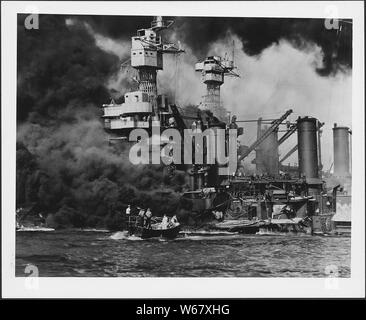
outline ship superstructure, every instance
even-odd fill
[[[105,129],[126,140],[130,131],[136,128],[142,128],[150,132],[155,125],[162,129],[174,127],[183,133],[184,129],[190,129],[194,133],[201,133],[210,128],[216,139],[207,139],[197,144],[196,137],[192,143],[192,151],[194,155],[196,149],[203,149],[203,161],[180,165],[171,162],[171,168],[186,171],[189,176],[189,190],[183,194],[182,199],[188,200],[188,210],[199,219],[228,219],[213,226],[231,231],[248,232],[256,232],[261,229],[285,231],[304,231],[309,228],[314,232],[331,232],[336,224],[334,217],[338,206],[337,197],[342,189],[340,183],[326,185],[323,179],[321,156],[321,138],[323,123],[312,117],[300,117],[294,122],[290,122],[288,117],[293,112],[290,108],[278,119],[237,120],[236,116],[229,117],[221,102],[220,90],[226,76],[240,77],[235,71],[234,54],[231,59],[215,56],[209,56],[195,65],[195,70],[201,73],[203,81],[206,85],[206,92],[196,114],[190,117],[182,115],[176,105],[170,104],[165,96],[158,93],[157,84],[157,72],[163,69],[163,53],[177,54],[183,51],[173,44],[163,43],[160,33],[174,22],[156,17],[150,28],[138,30],[136,36],[132,37],[131,65],[137,72],[138,90],[124,94],[124,103],[103,105]],[[220,164],[216,161],[208,161],[210,151],[215,150],[217,158],[228,157],[229,129],[236,129],[236,137],[244,133],[237,123],[254,122],[258,124],[256,140],[249,146],[238,146],[238,169],[225,175],[219,175]],[[349,128],[335,126],[333,130],[334,134],[334,160],[335,174],[350,180],[349,157]],[[297,131],[297,144],[280,159],[279,146]],[[255,160],[256,174],[245,172],[244,161],[252,152],[256,153]],[[297,150],[298,166],[290,167],[282,164]],[[224,141],[222,148],[217,148],[215,141]],[[280,126],[286,126],[286,130],[279,130]],[[279,132],[285,132],[279,138]],[[167,157],[173,158],[169,153]]]
[[[224,80],[225,76],[239,77],[239,75],[233,71],[236,67],[234,65],[234,59],[222,58],[218,56],[208,56],[204,61],[196,63],[195,68],[196,71],[201,72],[203,81],[206,85],[206,92],[200,105],[200,110],[208,110],[221,121],[225,121],[227,118],[227,113],[225,109],[222,104],[220,94],[220,87],[224,84]]]
[[[173,24],[173,20],[164,20],[160,15],[153,20],[150,28],[137,30],[137,35],[131,38],[131,66],[137,71],[137,75],[135,79],[138,85],[137,91],[129,92],[124,95],[124,103],[120,104],[116,104],[113,100],[110,104],[103,104],[103,116],[105,129],[118,135],[122,138],[126,138],[131,130],[139,128],[150,130],[153,122],[162,127],[167,127],[169,120],[172,116],[167,97],[158,93],[157,86],[157,75],[159,70],[163,70],[163,57],[164,53],[178,54],[184,51],[173,43],[164,43],[161,36],[161,32],[169,27]]]

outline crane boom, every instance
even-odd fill
[[[295,145],[283,158],[278,162],[282,163],[283,162],[288,158],[297,150],[298,150],[298,145]]]
[[[292,124],[289,129],[278,141],[278,145],[280,145],[285,141],[297,130],[297,126],[296,124]]]
[[[262,143],[265,139],[269,137],[272,132],[276,130],[283,121],[293,112],[291,108],[283,115],[278,119],[274,120],[269,128],[265,131],[263,135],[259,138],[248,148],[244,154],[240,156],[238,160],[239,162],[243,160],[246,157]]]

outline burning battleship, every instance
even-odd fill
[[[196,116],[186,116],[180,107],[169,102],[168,97],[157,92],[157,75],[159,70],[163,70],[163,54],[179,54],[185,52],[177,45],[163,42],[161,32],[172,25],[173,21],[167,21],[160,17],[156,17],[149,28],[137,30],[137,35],[132,37],[131,58],[131,65],[137,72],[138,90],[126,93],[122,104],[111,103],[103,105],[104,129],[111,134],[111,140],[121,140],[129,141],[129,134],[135,129],[145,129],[151,137],[154,126],[162,131],[168,128],[174,128],[182,132],[187,128],[198,133],[210,128],[217,137],[224,134],[225,147],[221,156],[229,156],[229,130],[236,130],[236,137],[244,134],[244,129],[237,124],[253,121],[257,121],[257,139],[249,146],[238,146],[238,169],[221,176],[218,171],[222,166],[219,162],[212,163],[208,162],[209,142],[203,143],[204,155],[204,162],[181,165],[172,162],[169,166],[174,170],[184,170],[189,178],[190,189],[182,194],[182,203],[205,228],[247,233],[294,232],[303,232],[315,234],[349,233],[351,224],[350,217],[340,216],[338,211],[343,208],[350,213],[350,140],[351,132],[350,128],[333,125],[334,147],[334,173],[324,172],[321,157],[321,138],[323,123],[311,116],[300,117],[294,122],[289,121],[289,116],[293,113],[292,109],[287,110],[282,116],[276,119],[241,120],[229,115],[221,103],[220,88],[227,76],[240,77],[235,71],[234,57],[209,56],[195,65],[195,70],[201,73],[203,82],[206,86],[206,93],[198,106]],[[279,159],[278,147],[296,132],[298,142],[286,155]],[[256,174],[248,174],[243,167],[243,162],[253,151],[255,155]],[[296,151],[298,155],[298,166],[287,166],[282,164]],[[193,149],[201,147],[194,143]]]

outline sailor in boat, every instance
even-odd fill
[[[144,225],[145,210],[142,208],[138,208],[140,209],[138,214],[139,220],[139,226],[143,227]]]
[[[223,220],[223,213],[220,211],[214,211],[212,212],[215,217],[216,220],[221,221]]]
[[[170,220],[169,226],[173,227],[173,228],[179,224],[176,215],[173,215],[173,216]]]
[[[126,212],[126,217],[128,217],[128,222],[130,225],[130,219],[131,211],[131,207],[129,204],[128,207],[126,209],[125,214]]]
[[[146,228],[150,229],[151,227],[151,223],[152,213],[150,209],[151,208],[148,208],[145,214],[145,228]]]
[[[161,229],[167,229],[168,227],[168,218],[165,213],[162,219],[161,225]]]

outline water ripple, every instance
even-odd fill
[[[17,234],[16,245],[16,276],[24,276],[24,269],[27,264],[31,263],[39,267],[39,276],[103,277],[239,277],[324,277],[326,267],[330,265],[338,266],[339,277],[350,277],[350,253],[351,239],[339,237],[319,237],[290,235],[282,236],[224,235],[187,235],[174,241],[160,241],[156,240],[130,241],[122,237],[118,240],[111,238],[112,233],[90,232],[78,232],[58,231],[51,234],[39,233],[25,233]]]

